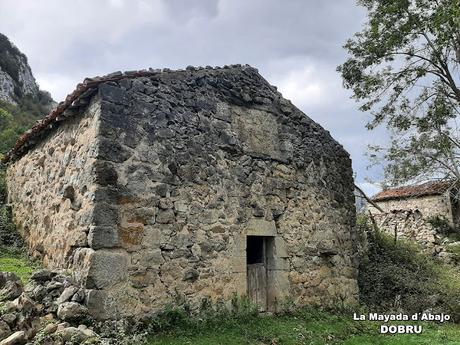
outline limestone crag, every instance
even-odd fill
[[[34,78],[26,56],[22,53],[10,42],[6,36],[0,34],[0,100],[15,104],[22,98],[26,96],[30,96],[36,98],[39,96],[39,89]]]

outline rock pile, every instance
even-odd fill
[[[97,334],[85,325],[91,321],[88,314],[87,308],[83,305],[86,291],[78,286],[71,278],[61,273],[44,269],[35,272],[31,277],[30,282],[24,286],[19,278],[14,273],[0,272],[0,345],[33,344],[62,345],[69,342],[79,344],[89,339],[97,339]]]

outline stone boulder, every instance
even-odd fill
[[[33,281],[41,283],[51,280],[51,279],[57,274],[47,269],[36,270],[31,276],[30,279]]]
[[[26,333],[23,331],[17,331],[4,340],[0,341],[0,345],[21,345],[26,343],[27,342]]]
[[[20,296],[23,291],[23,285],[20,279],[14,273],[6,272],[0,272],[0,301],[12,300]]]
[[[12,332],[11,331],[10,327],[7,322],[0,320],[0,339],[4,339],[11,335]]]
[[[80,320],[85,317],[88,316],[88,309],[84,306],[78,303],[74,302],[64,302],[58,306],[57,314],[58,318],[64,321],[73,321]]]
[[[87,290],[76,284],[74,280],[67,275],[45,269],[34,272],[29,282],[23,287],[18,277],[11,273],[0,272],[0,289],[7,298],[3,308],[3,313],[0,317],[0,345],[30,344],[39,345],[37,344],[62,345],[70,342],[80,343],[90,338],[98,337],[96,333],[78,322],[88,318],[88,309],[80,303],[84,303]],[[65,321],[58,324],[57,319]]]

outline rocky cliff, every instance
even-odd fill
[[[27,57],[4,35],[0,33],[0,99],[9,103],[18,104],[23,98],[28,96],[43,103],[43,101],[51,103],[52,101],[48,93],[40,91],[27,60]]]

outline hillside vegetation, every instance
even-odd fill
[[[44,116],[48,112],[49,102],[46,98],[39,100],[34,99],[30,97],[26,97],[16,106],[0,100],[0,157],[7,153],[13,146],[19,136],[32,126],[36,121]]]
[[[433,258],[424,253],[415,243],[402,241],[395,242],[393,238],[379,231],[375,232],[367,229],[369,245],[366,256],[361,260],[358,279],[361,303],[374,311],[416,313],[428,310],[434,313],[447,313],[453,317],[456,322],[460,324],[460,268]],[[363,226],[362,222],[359,226]]]

